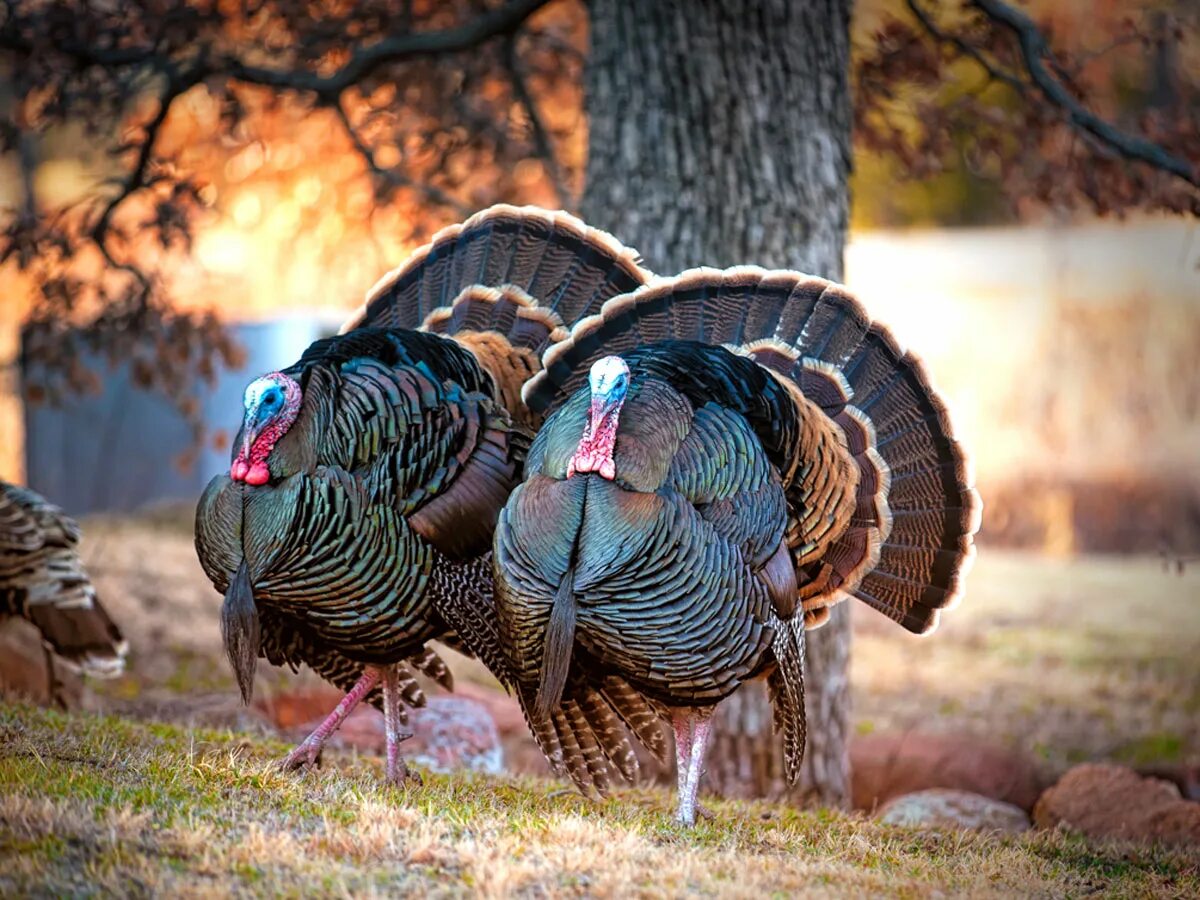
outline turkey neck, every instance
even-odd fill
[[[593,397],[590,404],[589,419],[577,448],[568,465],[568,477],[576,473],[594,472],[609,480],[615,479],[614,448],[623,400],[611,401],[604,398]]]

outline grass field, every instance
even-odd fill
[[[425,788],[405,791],[383,786],[376,761],[350,762],[302,777],[280,774],[273,765],[283,745],[233,734],[85,715],[69,717],[12,704],[0,713],[0,895],[120,895],[199,896],[249,892],[273,896],[327,895],[660,896],[687,894],[758,897],[833,894],[925,897],[933,894],[1049,896],[1193,896],[1200,892],[1199,860],[1179,852],[1095,845],[1058,833],[1034,833],[1020,839],[886,827],[855,816],[751,804],[715,803],[716,819],[685,833],[670,823],[668,795],[657,791],[627,792],[598,808],[543,781],[427,776]]]
[[[299,778],[273,768],[286,746],[241,710],[220,650],[217,596],[198,569],[187,528],[172,520],[91,520],[85,552],[100,590],[132,641],[131,672],[124,680],[100,686],[90,702],[96,713],[65,715],[15,703],[0,706],[0,895],[326,895],[721,896],[880,895],[1185,897],[1200,895],[1200,853],[1097,844],[1061,833],[1033,832],[1019,838],[885,827],[861,815],[714,801],[715,820],[686,833],[670,824],[670,795],[656,790],[628,791],[597,807],[552,781],[425,774],[425,788],[406,792],[380,785],[380,761],[345,751],[331,753],[323,770]],[[856,609],[852,674],[856,733],[914,731],[972,734],[1034,755],[1047,778],[1083,759],[1145,765],[1200,764],[1200,569],[1169,574],[1156,561],[1103,558],[1064,560],[983,550],[965,601],[931,638],[912,638],[867,609]],[[295,684],[305,677],[269,670],[259,685],[265,693]],[[459,678],[486,678],[470,667]]]
[[[857,731],[969,732],[1035,754],[1051,775],[1080,760],[1107,760],[1131,763],[1200,763],[1200,565],[1176,574],[1152,559],[1107,557],[1061,559],[983,548],[969,578],[967,595],[959,607],[945,614],[937,633],[914,637],[859,603],[853,608],[856,637],[851,673]],[[97,685],[103,710],[184,723],[226,726],[244,722],[232,677],[222,654],[218,621],[220,598],[198,567],[187,520],[167,515],[159,520],[95,519],[85,522],[85,558],[105,602],[126,631],[132,648],[130,675],[120,682]],[[260,665],[260,694],[297,687],[306,677]],[[458,671],[459,679],[490,680],[480,665]]]

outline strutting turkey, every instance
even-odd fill
[[[52,699],[61,702],[55,685],[53,653],[68,666],[92,677],[109,678],[122,674],[128,645],[98,599],[77,551],[81,532],[76,522],[32,490],[0,481],[0,616],[24,617],[39,629],[46,652]]]
[[[804,630],[824,623],[833,604],[854,595],[915,633],[927,633],[959,596],[981,509],[962,450],[923,367],[839,285],[796,273],[741,267],[724,271],[697,269],[612,300],[543,356],[544,368],[525,386],[524,401],[535,412],[554,409],[529,449],[525,478],[504,507],[495,534],[496,603],[506,681],[515,687],[543,752],[587,793],[608,788],[622,751],[618,739],[574,745],[559,727],[616,677],[670,721],[675,733],[679,784],[677,820],[692,824],[712,711],[746,680],[766,676],[789,781],[797,778],[804,749],[803,662]]]
[[[604,302],[649,280],[632,250],[565,213],[497,205],[441,232],[369,292],[365,304],[335,337],[315,342],[294,365],[254,380],[245,390],[243,424],[234,444],[230,471],[211,480],[197,507],[196,547],[205,572],[225,597],[222,613],[223,638],[243,696],[249,703],[257,657],[295,669],[303,663],[348,693],[329,717],[283,761],[298,769],[315,763],[325,740],[362,699],[382,707],[386,721],[388,779],[400,783],[410,776],[398,750],[409,707],[426,702],[412,669],[451,687],[450,671],[427,643],[436,637],[487,658],[494,655],[493,628],[478,612],[491,606],[491,537],[500,508],[518,479],[536,418],[522,403],[519,392],[547,347],[568,335],[564,324],[597,312]]]

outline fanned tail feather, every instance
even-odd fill
[[[799,273],[744,266],[726,270],[695,269],[608,300],[598,312],[575,323],[568,338],[549,347],[542,355],[542,369],[524,385],[523,400],[535,415],[545,415],[586,383],[590,365],[605,354],[628,354],[655,342],[692,341],[721,345],[758,363],[793,395],[783,428],[797,436],[790,460],[777,459],[794,516],[788,535],[807,626],[823,624],[833,604],[852,594],[917,634],[935,629],[940,611],[955,605],[973,554],[981,507],[965,452],[954,436],[949,416],[919,357],[904,351],[887,328],[872,321],[860,303],[841,285]],[[724,377],[724,371],[713,372],[706,359],[706,378]]]
[[[537,369],[541,352],[568,334],[563,326],[598,311],[608,299],[640,287],[652,276],[639,265],[638,255],[609,235],[564,212],[500,204],[443,229],[371,289],[362,307],[343,324],[342,333],[361,328],[417,328],[453,338],[475,352],[496,383],[498,396],[519,404],[520,385]]]

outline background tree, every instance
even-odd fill
[[[321,204],[288,204],[294,234],[324,227],[337,216],[348,239],[377,242],[390,263],[431,228],[499,199],[574,205],[587,175],[582,213],[639,248],[656,271],[744,262],[790,266],[838,278],[847,222],[851,132],[864,164],[858,180],[887,185],[868,206],[886,220],[899,214],[877,198],[899,195],[898,181],[958,179],[981,198],[974,208],[1122,213],[1139,210],[1200,214],[1200,115],[1195,4],[1160,2],[1127,17],[1112,5],[1045,5],[1045,23],[1000,0],[970,0],[958,6],[861,0],[855,8],[861,45],[852,49],[849,0],[633,3],[597,0],[586,10],[571,0],[328,3],[164,0],[122,4],[9,0],[0,12],[0,63],[7,75],[0,135],[21,189],[0,238],[5,273],[28,295],[25,354],[46,375],[25,390],[32,401],[87,389],[96,376],[77,363],[82,344],[131,363],[138,381],[166,392],[194,421],[193,383],[236,355],[212,313],[177,306],[196,272],[188,264],[193,238],[221,214],[227,182],[286,165],[276,147],[287,140],[289,166],[333,145],[357,166],[325,165],[314,178]],[[809,789],[835,804],[845,798],[846,627],[834,621],[814,642]],[[778,765],[756,749],[770,719],[749,693],[725,711],[725,736],[711,758],[718,784],[749,794],[779,790]],[[96,147],[95,182],[68,196],[39,196],[36,174],[43,151],[66,143],[81,156]],[[592,129],[585,146],[580,110],[585,106]],[[386,263],[362,265],[368,283]]]
[[[583,216],[639,248],[652,272],[675,273],[700,264],[723,267],[747,263],[798,270],[840,280],[849,209],[851,107],[849,87],[850,2],[842,0],[799,3],[777,0],[680,2],[648,5],[627,0],[595,0],[590,4],[591,46],[585,81],[590,130]],[[824,627],[810,634],[806,649],[809,734],[800,791],[813,791],[826,803],[845,804],[849,792],[847,759],[849,616],[840,606]],[[751,683],[718,707],[717,731],[708,758],[706,785],[729,794],[778,795],[785,785],[781,752],[771,736],[772,716],[764,686]]]

